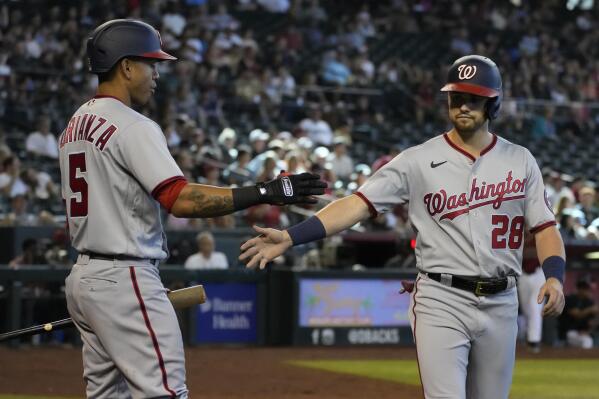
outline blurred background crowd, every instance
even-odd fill
[[[345,1],[294,0],[140,0],[100,1],[17,1],[0,3],[0,226],[57,226],[51,238],[24,240],[21,252],[8,266],[47,264],[57,267],[70,267],[68,238],[62,229],[65,219],[60,190],[57,138],[72,113],[96,92],[97,79],[87,71],[85,41],[96,25],[113,18],[140,18],[160,29],[164,49],[179,58],[178,62],[159,63],[160,78],[154,99],[140,111],[161,124],[170,150],[189,181],[221,186],[250,184],[271,179],[281,172],[318,172],[330,186],[316,207],[278,207],[262,205],[225,217],[189,220],[164,215],[165,228],[169,231],[171,262],[192,269],[234,267],[235,259],[215,250],[215,238],[209,231],[240,229],[256,224],[283,228],[304,218],[337,197],[353,193],[365,179],[403,150],[449,129],[445,96],[439,93],[448,66],[459,56],[474,53],[494,58],[503,74],[504,100],[500,118],[491,124],[491,131],[530,149],[542,168],[549,199],[565,241],[599,241],[599,210],[595,183],[599,178],[596,150],[599,146],[599,38],[597,9],[584,9],[588,1],[484,1],[470,2],[417,0]],[[384,260],[387,267],[414,267],[412,232],[404,206],[356,227],[359,231],[392,234],[399,243],[395,256]],[[280,260],[287,265],[328,266],[342,263],[344,254],[350,259],[351,247],[339,253],[340,237],[331,238],[322,245],[299,249],[301,257]],[[590,320],[598,314],[597,305],[586,303]],[[193,232],[191,238],[176,240],[176,232]],[[577,287],[584,293],[594,282]],[[578,318],[576,311],[566,317]]]
[[[27,2],[3,3],[0,8],[0,221],[1,225],[60,225],[64,220],[57,160],[57,138],[72,112],[95,92],[96,78],[87,72],[84,43],[90,31],[102,21],[119,17],[141,18],[160,29],[165,49],[179,57],[179,61],[159,64],[160,80],[155,98],[141,111],[162,125],[170,149],[189,181],[218,185],[241,185],[271,179],[282,170],[294,173],[311,170],[320,174],[330,185],[320,207],[335,197],[353,192],[368,176],[402,150],[447,130],[445,98],[439,92],[448,65],[457,57],[470,53],[486,54],[495,60],[503,73],[505,98],[501,117],[490,128],[498,134],[529,148],[542,166],[549,196],[565,239],[598,239],[599,215],[594,182],[599,175],[595,149],[599,143],[599,72],[597,10],[566,9],[563,1],[480,1],[466,7],[462,2],[409,0],[322,2],[318,0],[236,0],[212,2],[204,0],[102,1],[44,1],[44,7],[29,7]],[[257,224],[285,227],[315,209],[284,209],[262,205],[232,216],[203,220],[164,218],[168,230],[228,228]],[[366,224],[364,229],[394,231],[403,237],[411,237],[405,209],[399,209]]]

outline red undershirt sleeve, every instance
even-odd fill
[[[180,193],[183,189],[188,183],[186,179],[182,176],[178,176],[177,178],[171,179],[165,184],[161,184],[153,190],[152,195],[170,214],[171,209],[178,197]]]

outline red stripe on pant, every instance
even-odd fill
[[[414,317],[414,329],[413,333],[414,337],[414,341],[416,349],[416,357],[419,374],[420,381],[422,386],[423,398],[425,398],[424,387],[423,383],[422,382],[422,378],[421,371],[418,358],[418,352],[416,338],[416,315],[415,311],[416,301],[416,297],[418,290],[418,283],[421,279],[421,277],[418,277],[415,283],[412,312]]]
[[[144,302],[139,289],[136,278],[135,268],[131,266],[129,268],[132,282],[134,290],[138,300],[143,316],[146,326],[151,337],[152,341],[158,360],[162,375],[163,386],[169,394],[171,398],[176,398],[176,394],[173,390],[169,388],[167,379],[167,375],[163,359],[158,343],[157,338],[151,325]]]

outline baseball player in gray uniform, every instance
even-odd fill
[[[515,285],[521,270],[522,247],[524,228],[535,234],[538,255],[547,279],[537,296],[540,304],[545,298],[544,315],[558,315],[564,307],[562,284],[565,266],[564,247],[552,212],[547,202],[538,165],[528,150],[488,132],[489,122],[497,116],[501,102],[502,89],[500,73],[494,62],[485,57],[471,55],[456,60],[449,70],[447,83],[441,90],[448,93],[449,118],[454,126],[450,131],[404,151],[370,177],[355,194],[335,201],[307,220],[284,231],[255,227],[261,235],[243,244],[240,259],[248,262],[248,267],[261,267],[291,246],[323,238],[344,230],[364,219],[392,209],[395,204],[409,203],[409,216],[417,234],[416,249],[418,276],[411,295],[410,317],[425,398],[504,399],[508,397],[515,357],[518,300]]]
[[[99,85],[96,96],[85,103],[74,113],[60,137],[59,149],[63,199],[66,205],[71,242],[80,254],[66,281],[66,291],[68,310],[80,332],[83,343],[84,378],[88,398],[104,399],[125,398],[188,398],[185,380],[185,362],[182,338],[176,315],[160,279],[157,266],[168,254],[160,216],[160,206],[177,217],[212,217],[226,214],[260,203],[279,204],[315,202],[311,195],[323,194],[325,185],[316,175],[308,174],[280,176],[272,181],[234,189],[188,183],[169,152],[163,132],[157,124],[134,110],[131,106],[145,104],[153,94],[158,76],[156,62],[176,59],[162,50],[159,33],[149,24],[133,20],[112,20],[98,27],[86,42],[91,72],[98,75]]]

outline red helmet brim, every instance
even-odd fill
[[[177,58],[161,50],[156,51],[144,53],[140,55],[141,57],[148,58],[164,60],[177,60]]]
[[[466,83],[448,83],[440,90],[446,92],[460,92],[472,94],[484,97],[498,97],[500,93],[493,89],[477,85]]]

